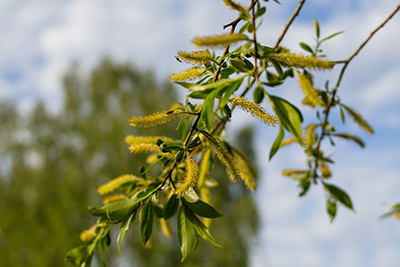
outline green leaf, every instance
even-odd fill
[[[317,19],[316,21],[314,18],[313,23],[314,21],[315,31],[317,39],[320,37],[320,30],[319,25],[317,21]]]
[[[254,95],[253,96],[254,98],[254,102],[257,104],[261,103],[264,97],[264,89],[262,87],[258,86],[254,91]]]
[[[313,54],[314,52],[310,46],[302,42],[298,44],[302,47],[301,48],[310,53]]]
[[[221,247],[214,239],[207,228],[199,219],[193,212],[193,211],[186,207],[182,207],[184,208],[185,215],[187,219],[191,222],[196,230],[197,234],[205,240],[216,246]]]
[[[76,265],[83,266],[90,266],[95,248],[99,239],[99,235],[98,237],[81,246],[74,248],[69,251],[68,252],[66,256],[66,261]]]
[[[173,194],[168,200],[164,208],[164,212],[163,216],[165,220],[167,220],[172,217],[174,216],[178,209],[179,205],[179,201],[176,194]]]
[[[144,245],[146,245],[146,244],[150,238],[152,233],[153,223],[153,204],[150,198],[149,200],[143,207],[140,215],[140,221],[141,237]]]
[[[187,133],[188,125],[188,121],[187,123],[188,116],[185,116],[185,117],[181,119],[176,129],[178,132],[179,137],[182,142],[185,140]]]
[[[214,90],[214,89],[223,88],[227,87],[241,79],[244,77],[240,77],[236,79],[222,79],[216,82],[211,83],[207,84],[195,84],[182,82],[178,82],[178,84],[179,84],[193,92],[199,92],[208,93]]]
[[[349,134],[343,133],[335,133],[331,135],[337,137],[344,139],[353,141],[358,144],[361,148],[363,148],[365,147],[365,143],[357,136]]]
[[[359,125],[365,132],[369,134],[373,134],[374,132],[373,128],[369,125],[369,124],[358,112],[351,108],[343,104],[340,104],[346,111],[348,115],[352,118],[355,123]]]
[[[220,213],[213,207],[207,203],[199,199],[195,202],[189,202],[184,198],[185,201],[184,201],[188,208],[189,208],[196,214],[202,217],[209,218],[215,218],[220,217],[223,215]]]
[[[188,148],[190,149],[195,147],[201,144],[201,140],[198,136],[193,140],[191,141],[187,147]]]
[[[327,211],[330,217],[330,222],[332,223],[336,215],[337,210],[337,206],[336,201],[332,200],[333,199],[328,199],[327,202]]]
[[[266,11],[266,7],[261,7],[263,8],[257,9],[256,15],[255,13],[255,18],[257,18],[263,15]]]
[[[120,247],[123,243],[126,232],[130,229],[131,224],[133,221],[135,217],[137,212],[133,212],[129,218],[121,222],[119,236],[118,234],[117,241],[117,247],[119,255],[120,258],[121,256]]]
[[[303,122],[303,118],[301,112],[293,105],[287,101],[279,97],[274,96],[267,94],[267,95],[274,110],[279,119],[281,125],[295,136],[298,142],[301,144],[303,143],[302,138],[302,130],[301,123]]]
[[[107,249],[110,244],[110,239],[109,230],[107,229],[106,233],[103,234],[103,238],[98,242],[98,249],[99,257],[103,267],[106,267],[106,263],[105,260],[104,255]]]
[[[221,79],[227,78],[228,77],[237,71],[236,70],[236,69],[230,66],[225,68],[224,68],[220,71]]]
[[[186,216],[185,214],[184,207],[181,206],[178,212],[177,224],[178,234],[178,240],[181,246],[182,262],[186,259],[189,254],[197,247],[198,243],[198,236],[196,230],[194,226]]]
[[[345,115],[342,107],[340,107],[340,112],[342,123],[343,124],[345,124]]]
[[[232,59],[231,58],[230,62],[233,68],[234,67],[237,71],[241,72],[245,72],[246,74],[249,70],[243,62],[238,60]]]
[[[321,40],[320,43],[321,43],[334,37],[338,35],[343,33],[345,31],[341,31],[336,33],[335,33]]]
[[[201,113],[199,121],[199,123],[204,122],[207,128],[210,129],[211,127],[211,118],[213,111],[214,105],[214,101],[216,97],[223,88],[219,88],[209,93],[205,100],[203,104]]]
[[[311,183],[308,179],[308,176],[307,176],[305,177],[300,181],[299,185],[302,189],[303,190],[299,193],[299,197],[305,196],[308,191],[310,187]]]
[[[346,192],[345,192],[341,189],[331,184],[324,183],[324,187],[331,193],[332,197],[338,200],[339,201],[347,207],[352,210],[354,210],[353,207],[350,197],[348,196]]]
[[[222,108],[228,103],[229,99],[234,92],[239,88],[243,81],[244,77],[240,77],[242,78],[236,80],[236,82],[235,82],[230,85],[225,89],[225,93],[223,97],[221,99],[219,103],[219,107]]]
[[[116,202],[109,203],[104,206],[100,208],[90,208],[89,212],[92,215],[100,217],[104,219],[107,219],[111,221],[117,221],[124,220],[130,217],[132,213],[136,211],[140,207],[141,201],[147,198],[157,191],[159,187],[150,187],[140,191],[131,198],[129,199]]]
[[[397,212],[395,211],[391,211],[389,212],[384,214],[379,217],[379,219],[385,219],[392,216]]]
[[[280,129],[277,137],[271,147],[271,149],[269,155],[269,160],[273,159],[272,158],[276,153],[279,149],[281,144],[284,137],[284,131],[281,125],[280,128]]]

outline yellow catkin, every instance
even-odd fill
[[[241,5],[240,4],[235,2],[231,0],[223,0],[224,3],[229,7],[231,8],[229,9],[240,11],[238,12],[244,13],[246,12],[245,8]]]
[[[212,205],[212,196],[210,191],[208,187],[206,186],[205,186],[200,189],[200,196],[203,201],[211,205]],[[202,218],[202,221],[207,228],[209,228],[212,222],[212,219],[208,218]]]
[[[192,40],[192,43],[196,45],[198,47],[207,47],[222,48],[227,46],[241,41],[248,40],[247,36],[246,36],[242,34],[220,34],[222,35],[205,36],[201,37],[197,37]]]
[[[314,136],[315,129],[319,126],[316,124],[310,124],[307,129],[306,136],[306,152],[307,156],[311,156],[312,155],[312,151],[313,141],[315,134]]]
[[[93,225],[93,226],[86,230],[81,232],[80,237],[81,241],[85,242],[89,241],[95,237],[96,237],[96,230],[98,226],[98,224]]]
[[[318,91],[314,88],[311,80],[305,75],[300,73],[296,70],[295,70],[298,77],[299,84],[305,96],[304,101],[303,99],[303,104],[306,105],[313,107],[318,106],[324,106],[325,104],[323,100],[319,98],[319,96]]]
[[[255,191],[256,189],[256,182],[258,178],[258,174],[257,171],[253,165],[242,150],[238,149],[239,148],[232,147],[232,150],[238,163],[238,168],[240,172],[242,181],[243,181],[247,188],[251,190],[251,191]]]
[[[104,184],[98,188],[98,193],[102,195],[106,195],[112,192],[116,189],[117,189],[124,184],[128,182],[138,181],[136,180],[140,179],[136,177],[136,176],[128,174],[124,175],[122,175],[112,180],[105,184]]]
[[[185,175],[182,183],[177,188],[175,193],[180,197],[182,197],[189,189],[191,187],[193,188],[196,184],[198,179],[199,173],[199,168],[194,159],[188,154],[185,161]]]
[[[298,175],[307,173],[309,171],[297,169],[286,169],[288,170],[283,170],[282,172],[282,176],[287,176]]]
[[[334,67],[335,63],[326,59],[318,57],[312,56],[306,56],[300,53],[299,54],[288,52],[284,52],[276,54],[267,56],[274,59],[280,63],[283,67],[287,67],[306,68],[314,70],[318,69],[319,70],[331,69]]]
[[[162,232],[166,237],[171,238],[173,235],[172,230],[170,226],[169,221],[167,221],[162,218],[159,219],[159,220]]]
[[[212,150],[208,149],[203,153],[200,169],[199,178],[197,186],[201,189],[203,186],[207,177],[208,177],[210,170],[211,164],[210,160],[211,156],[211,151]]]
[[[105,196],[102,202],[104,203],[102,204],[109,204],[107,203],[117,202],[123,200],[127,199],[126,198],[126,196],[122,194],[114,194],[116,195]]]
[[[211,148],[213,152],[218,158],[222,164],[226,167],[226,171],[228,175],[228,176],[232,182],[236,183],[241,179],[237,161],[235,159],[228,151],[222,143],[209,134],[205,132],[203,132],[203,134],[209,142]]]
[[[243,110],[250,113],[252,116],[264,123],[270,125],[275,126],[278,122],[278,118],[265,112],[264,108],[250,101],[244,97],[234,97],[229,100],[229,101],[234,104],[236,105]]]
[[[172,82],[177,82],[194,80],[203,76],[207,74],[207,72],[205,68],[199,67],[193,67],[195,68],[186,69],[179,73],[175,73],[170,76],[169,79]]]
[[[125,137],[125,142],[128,144],[134,145],[137,144],[144,144],[142,143],[151,144],[156,144],[159,139],[165,142],[172,142],[174,141],[170,138],[165,136],[139,136],[129,135]]]
[[[184,115],[186,111],[182,110],[177,109],[179,110],[172,110],[161,112],[157,112],[147,116],[135,116],[131,117],[128,121],[132,127],[137,127],[150,128],[163,125],[173,120],[174,119]]]
[[[154,144],[137,144],[133,145],[130,145],[128,148],[131,153],[136,153],[134,154],[142,153],[155,152],[159,152],[161,151],[158,145]]]
[[[186,51],[181,50],[177,53],[178,55],[180,60],[186,63],[187,63],[195,65],[202,65],[209,64],[213,59],[211,52],[208,50],[200,50],[188,52]]]
[[[319,165],[320,165],[322,177],[325,179],[329,179],[332,175],[332,174],[328,165],[321,161]]]
[[[347,112],[350,117],[352,117],[353,121],[359,125],[365,132],[369,134],[373,134],[374,132],[374,131],[370,124],[357,112],[351,108],[345,105],[341,104],[341,105]]]
[[[395,218],[400,220],[400,212],[395,212],[397,213],[394,213]]]

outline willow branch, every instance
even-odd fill
[[[365,46],[378,31],[383,28],[386,24],[400,9],[400,3],[393,12],[374,30],[370,34],[365,40],[351,56],[347,59],[338,63],[344,63],[344,64],[339,75],[338,79],[327,106],[325,109],[325,114],[323,122],[321,126],[323,130],[317,142],[316,151],[318,156],[320,149],[321,143],[326,135],[325,128],[328,122],[328,117],[331,109],[335,101],[336,94],[342,80],[344,73],[346,69],[349,64]],[[316,159],[315,163],[315,167],[314,171],[316,176],[316,170],[318,166],[318,163]]]
[[[284,37],[289,28],[296,17],[299,14],[300,10],[304,4],[305,2],[305,0],[300,0],[299,4],[298,5],[293,13],[286,24],[284,29],[277,41],[275,45],[274,44],[274,48],[277,48]]]

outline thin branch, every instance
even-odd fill
[[[225,25],[223,25],[223,29],[225,30],[227,28],[231,26],[232,27],[236,27],[238,23],[242,20],[239,16],[238,18],[231,22]],[[248,12],[253,9],[254,5],[259,1],[257,0],[256,1],[252,2],[250,6],[248,7],[246,11]]]
[[[326,135],[325,128],[328,122],[328,117],[331,109],[335,101],[336,94],[339,86],[345,71],[348,65],[354,58],[380,29],[384,27],[387,22],[400,10],[400,3],[393,12],[373,31],[372,31],[368,37],[349,58],[343,61],[337,63],[344,63],[340,73],[336,84],[324,113],[325,113],[324,119],[321,126],[322,128],[322,132],[318,139],[316,149],[317,155],[319,155],[320,147],[322,141]],[[316,170],[318,167],[318,162],[316,158],[314,169],[314,175],[316,175]]]
[[[284,29],[277,41],[275,45],[274,44],[274,48],[277,48],[284,37],[287,31],[297,15],[299,14],[300,10],[304,4],[305,2],[305,0],[300,0],[300,1],[297,7],[291,16],[286,24]]]

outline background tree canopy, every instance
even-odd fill
[[[145,163],[145,157],[130,154],[123,140],[127,134],[140,134],[140,130],[129,127],[126,121],[131,114],[145,114],[169,107],[176,99],[176,94],[170,83],[158,83],[151,72],[140,71],[131,64],[115,62],[106,57],[88,74],[82,72],[77,64],[73,64],[62,79],[64,98],[63,106],[57,114],[49,112],[42,103],[38,103],[29,114],[18,114],[15,103],[3,101],[0,106],[0,128],[2,129],[0,143],[1,170],[0,177],[0,204],[1,208],[0,225],[0,255],[4,266],[70,266],[63,260],[67,251],[80,243],[79,233],[94,221],[87,211],[87,205],[100,203],[101,199],[93,189],[113,178],[125,173],[137,172],[138,168]],[[215,237],[225,248],[215,250],[211,244],[205,242],[182,266],[203,266],[206,257],[208,266],[246,266],[248,261],[248,247],[257,230],[258,222],[253,200],[244,188],[229,184],[226,179],[218,179],[225,171],[218,168],[212,176],[219,182],[219,186],[214,188],[219,198],[214,199],[215,206],[224,213],[224,222],[216,220],[211,227]],[[151,250],[143,246],[137,231],[129,233],[123,246],[123,251],[134,251],[131,256],[123,259],[134,266],[180,266],[179,246],[176,239],[163,237],[157,224]],[[252,129],[244,129],[238,143],[251,155]],[[115,250],[106,252],[107,262],[114,266],[121,262]],[[153,134],[172,134],[174,129],[168,126],[152,130]]]

